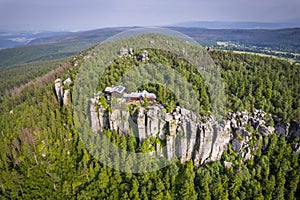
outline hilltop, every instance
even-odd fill
[[[104,52],[97,54],[103,46],[99,45],[82,52],[66,61],[61,60],[59,64],[52,63],[52,71],[36,79],[13,96],[2,96],[0,106],[0,148],[0,195],[4,198],[20,198],[27,199],[47,197],[51,199],[99,198],[174,199],[180,198],[193,199],[212,198],[216,199],[253,198],[282,198],[293,199],[300,195],[299,178],[299,115],[299,68],[296,64],[275,58],[246,54],[239,54],[229,51],[212,50],[208,52],[218,67],[224,82],[227,118],[224,119],[224,126],[214,126],[215,117],[210,114],[213,108],[208,88],[200,74],[195,72],[192,65],[179,56],[167,51],[155,49],[135,49],[136,56],[118,56],[103,69],[100,62]],[[165,89],[161,84],[141,84],[139,90],[145,90],[156,95],[157,106],[142,102],[129,107],[128,112],[121,113],[114,107],[109,108],[109,101],[102,101],[100,107],[93,109],[89,101],[79,105],[76,98],[88,100],[93,97],[93,93],[118,84],[118,79],[131,69],[142,70],[140,56],[146,50],[148,58],[143,63],[150,63],[154,60],[159,61],[165,66],[176,71],[193,85],[199,105],[199,110],[196,114],[202,116],[198,121],[189,110],[178,107],[178,100],[171,90]],[[159,170],[147,173],[126,173],[107,166],[123,166],[134,168],[133,161],[135,157],[116,150],[115,146],[127,151],[152,155],[154,149],[159,151],[161,147],[166,147],[167,152],[160,152],[173,162]],[[92,70],[84,75],[85,69],[100,67],[105,72],[101,78],[96,80],[98,91],[89,91],[88,84],[76,89],[77,74],[86,81],[98,77]],[[139,133],[147,134],[148,138],[143,140],[128,134],[119,134],[120,127],[126,127],[126,120],[121,120],[129,116],[137,120]],[[92,132],[86,135],[81,135],[81,130],[90,130],[94,122],[104,126],[103,134]],[[78,105],[84,107],[91,115],[76,115],[76,109]],[[138,157],[144,165],[140,166],[142,171],[152,160],[148,157]],[[110,143],[98,143],[105,137],[109,139]],[[135,75],[133,81],[142,82],[142,78]],[[117,45],[113,45],[116,56],[120,49]],[[152,124],[146,129],[142,129],[143,123]],[[162,71],[157,67],[155,74],[159,75]],[[83,122],[85,126],[78,127],[78,121]],[[165,123],[160,133],[160,122]],[[153,163],[152,167],[156,169],[157,165]],[[178,146],[172,147],[179,140]],[[88,91],[89,97],[83,94]],[[106,164],[98,160],[106,160]],[[109,155],[119,155],[114,158]]]

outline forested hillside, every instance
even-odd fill
[[[170,165],[158,171],[139,174],[121,172],[107,167],[91,156],[83,144],[74,125],[72,104],[62,106],[58,101],[54,91],[54,79],[59,78],[64,80],[70,76],[74,81],[85,52],[59,67],[36,82],[24,88],[16,95],[3,97],[0,103],[0,195],[1,199],[40,199],[44,198],[55,199],[186,199],[292,199],[300,197],[300,188],[299,181],[300,177],[299,152],[293,151],[291,144],[299,142],[299,138],[289,138],[273,133],[264,137],[255,130],[249,130],[252,134],[251,143],[253,150],[251,159],[246,160],[234,152],[231,147],[223,154],[221,160],[203,165],[195,168],[192,161],[182,164],[177,159]],[[260,109],[277,116],[287,122],[300,121],[300,66],[277,59],[246,54],[236,54],[232,52],[213,51],[209,52],[216,64],[221,67],[220,71],[225,84],[227,111],[238,111]],[[200,102],[206,102],[208,93],[201,80],[192,80],[190,68],[181,68],[180,59],[167,52],[148,49],[149,55],[166,65],[175,66],[192,82],[197,86],[200,93]],[[140,144],[137,138],[106,131],[111,141],[125,149],[133,151],[148,152],[149,140]],[[112,64],[109,69],[107,84],[115,83],[112,77],[116,78],[127,68],[120,60],[116,60],[118,68]],[[149,85],[144,88],[157,92],[158,97],[165,97],[164,91]],[[210,109],[208,102],[202,109],[203,114],[207,113]],[[232,166],[224,166],[224,161],[231,162]],[[75,59],[79,65],[74,67]],[[126,59],[124,64],[131,64]],[[10,78],[14,79],[13,72]],[[99,84],[99,88],[105,87]]]
[[[0,50],[0,69],[9,68],[9,67],[25,63],[37,61],[46,61],[66,58],[75,55],[81,51],[94,45],[98,44],[107,38],[121,32],[136,28],[136,27],[122,27],[120,28],[106,28],[88,31],[71,33],[36,39],[24,46],[20,46],[15,48],[5,49]],[[268,53],[262,50],[274,51],[272,55],[279,50],[282,54],[281,57],[292,58],[291,55],[287,56],[287,52],[292,53],[299,53],[300,52],[298,43],[300,28],[273,30],[251,30],[221,29],[186,28],[178,27],[168,27],[171,29],[179,31],[191,37],[204,46],[218,46],[217,41],[226,42],[233,42],[235,45],[235,49],[243,51],[260,52]]]
[[[267,112],[278,116],[288,121],[293,120],[300,120],[300,81],[299,74],[300,70],[299,65],[289,63],[286,61],[269,57],[263,57],[247,54],[237,54],[232,52],[220,51],[212,51],[210,54],[217,65],[222,69],[221,73],[225,86],[228,111],[241,111],[245,110],[252,111],[255,109],[261,109]],[[193,84],[198,93],[199,101],[204,112],[210,111],[208,92],[202,79],[194,74],[191,66],[184,62],[183,59],[178,58],[169,52],[158,50],[154,50],[148,49],[149,57],[159,63],[162,62],[167,66],[172,66],[184,76],[187,80]],[[107,69],[99,82],[99,90],[101,91],[108,86],[117,84],[119,79],[133,66],[138,65],[136,59],[118,59],[112,64]],[[142,88],[157,93],[158,99],[162,100],[164,95],[164,89],[160,86],[153,86],[149,85]],[[170,94],[166,101],[175,101]],[[176,101],[171,104],[175,105]],[[143,82],[141,80],[136,82]]]
[[[300,69],[299,65],[295,64],[291,64],[283,60],[267,57],[263,57],[246,54],[235,54],[231,52],[215,51],[210,53],[216,64],[222,68],[222,75],[226,84],[226,92],[228,103],[228,108],[234,110],[250,110],[256,108],[260,109],[286,119],[287,121],[294,120],[300,120],[300,81],[299,77]]]

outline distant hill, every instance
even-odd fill
[[[12,66],[35,61],[41,61],[61,59],[70,56],[75,55],[79,52],[94,45],[98,44],[109,37],[121,32],[137,27],[120,27],[118,28],[106,28],[81,32],[67,33],[34,39],[24,46],[15,48],[0,50],[0,68],[8,68]],[[249,30],[231,29],[212,29],[196,28],[174,27],[166,27],[183,33],[193,38],[201,44],[210,46],[216,44],[218,40],[223,42],[230,41],[238,44],[241,46],[248,46],[265,47],[280,51],[287,51],[296,53],[300,53],[300,28],[282,29],[278,30],[254,29]]]
[[[180,32],[181,32],[191,37],[199,42],[204,43],[208,41],[232,41],[244,45],[251,46],[266,47],[278,50],[295,52],[298,53],[300,52],[300,28],[294,28],[274,30],[268,29],[250,29],[252,30],[244,29],[208,29],[193,27],[195,28],[175,27],[166,27]],[[44,38],[37,39],[30,42],[29,44],[35,45],[46,44],[51,44],[64,42],[86,42],[90,43],[95,44],[100,42],[106,38],[122,31],[131,29],[136,27],[129,28],[107,28],[88,31],[68,34]]]
[[[72,42],[85,41],[94,42],[98,43],[111,36],[120,32],[128,30],[134,28],[134,27],[127,28],[119,27],[117,28],[105,28],[79,32],[69,33],[62,35],[56,35],[49,37],[40,38],[33,40],[29,43],[29,45],[33,45],[48,44],[64,42]]]
[[[99,38],[103,38],[105,36],[109,36],[113,33],[119,32],[136,27],[117,27],[115,28],[105,28],[87,31],[76,32],[60,31],[14,31],[0,30],[0,49],[11,48],[31,44],[37,45],[38,44],[47,44],[52,43],[76,41],[78,40],[99,41]],[[191,21],[178,23],[171,25],[171,27],[190,28],[220,29],[239,29],[243,30],[258,29],[265,29],[270,30],[292,28],[300,28],[300,20],[295,19],[289,22],[283,23],[273,23],[251,22],[233,22],[211,21]]]
[[[300,27],[300,23],[295,21],[291,22],[281,23],[272,23],[252,22],[231,22],[211,21],[192,21],[188,22],[184,22],[173,24],[173,26],[182,27],[194,27],[212,29],[276,29],[295,28]]]
[[[68,33],[70,32],[62,32],[42,31],[38,31],[40,32],[34,31],[0,31],[0,49],[11,48],[18,46],[25,45],[29,43],[31,43],[29,42],[38,38],[42,38],[46,37],[55,36],[53,35],[60,36]]]
[[[300,28],[281,29],[277,30],[255,29],[248,30],[230,29],[212,29],[194,28],[172,27],[168,27],[188,35],[198,41],[233,41],[244,45],[251,46],[267,47],[279,50],[279,49],[287,51],[293,51],[299,53],[300,51]]]
[[[0,70],[2,69],[21,64],[26,63],[38,61],[54,60],[66,58],[70,56],[75,55],[79,52],[92,46],[98,44],[110,36],[122,31],[126,30],[126,28],[105,28],[96,30],[81,32],[60,34],[49,37],[46,37],[33,40],[26,45],[20,46],[14,48],[4,49],[0,50]]]

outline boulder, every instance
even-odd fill
[[[232,144],[232,149],[237,153],[239,153],[242,148],[242,147],[244,143],[244,141],[237,138],[233,139],[233,140],[231,144]]]
[[[283,121],[278,121],[275,125],[275,131],[278,135],[287,136],[288,134],[288,132],[290,124],[289,123],[281,122]]]
[[[290,130],[289,137],[299,137],[300,139],[300,122],[292,121],[290,125]]]
[[[63,83],[64,85],[69,86],[72,84],[72,81],[70,77],[68,77]]]
[[[231,121],[231,127],[234,129],[238,128],[237,122],[235,118],[232,118]]]
[[[230,162],[224,161],[223,163],[224,167],[229,168],[232,166],[232,162]]]
[[[258,128],[258,132],[264,136],[268,136],[271,132],[270,128],[269,128],[264,125],[259,125]]]

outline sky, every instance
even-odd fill
[[[192,21],[237,21],[268,22],[275,22],[300,21],[300,0],[0,0],[0,29],[39,30],[84,30],[104,27],[127,26],[152,26],[169,25],[181,22]]]

